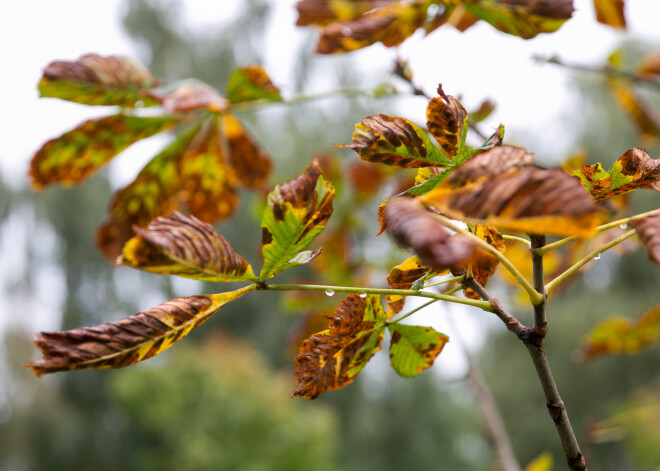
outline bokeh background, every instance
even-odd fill
[[[75,188],[52,187],[38,194],[30,191],[27,173],[30,156],[46,140],[106,111],[51,99],[37,100],[36,84],[45,65],[55,59],[72,60],[87,52],[132,56],[148,66],[156,76],[170,80],[194,76],[222,90],[233,67],[261,62],[286,98],[317,93],[326,97],[290,105],[276,105],[243,113],[241,118],[276,161],[273,183],[293,178],[320,152],[331,152],[344,169],[357,157],[349,151],[331,148],[333,143],[348,143],[355,123],[378,111],[424,123],[425,98],[412,96],[391,73],[397,54],[409,61],[416,83],[431,95],[441,81],[447,94],[460,95],[468,110],[490,97],[498,106],[482,127],[488,131],[503,122],[507,130],[506,141],[527,147],[542,165],[555,165],[581,149],[591,163],[600,161],[607,167],[629,147],[642,146],[655,158],[660,148],[651,138],[643,140],[616,104],[601,74],[568,70],[534,61],[533,55],[557,55],[571,63],[600,67],[615,48],[622,48],[631,64],[660,45],[660,6],[654,2],[628,2],[628,30],[619,32],[595,23],[590,0],[576,0],[576,15],[557,33],[525,41],[480,24],[463,33],[445,27],[424,38],[419,32],[396,51],[377,45],[347,55],[313,56],[316,30],[296,27],[293,0],[132,0],[14,2],[0,17],[0,104],[0,338],[0,471],[77,469],[81,470],[385,470],[404,469],[481,470],[494,469],[496,457],[473,391],[465,379],[467,364],[461,344],[471,353],[493,391],[521,463],[526,464],[545,450],[555,457],[556,469],[563,469],[563,456],[541,391],[524,348],[486,314],[445,307],[421,313],[412,321],[432,325],[454,337],[432,369],[413,380],[400,379],[388,366],[387,353],[380,352],[353,385],[310,402],[289,398],[294,386],[292,367],[302,308],[271,293],[257,293],[231,305],[180,344],[159,357],[124,370],[59,374],[38,379],[19,365],[37,356],[31,340],[35,331],[64,329],[116,320],[174,297],[214,291],[215,287],[193,281],[152,275],[110,265],[94,248],[93,235],[105,212],[112,191],[128,183],[164,142],[157,137],[131,147],[97,175]],[[636,354],[577,364],[573,355],[598,319],[618,314],[632,317],[658,301],[660,272],[640,250],[625,256],[607,253],[550,304],[547,349],[556,379],[592,470],[660,470],[660,353],[657,347]],[[257,261],[259,197],[245,193],[239,214],[218,229],[251,261]],[[369,261],[382,262],[388,241],[360,238],[358,247]],[[352,97],[333,92],[347,87],[375,91],[383,82],[395,85],[402,93],[392,96],[364,93]],[[632,198],[635,211],[657,208],[657,195],[644,190]],[[365,230],[374,236],[377,201],[364,209]],[[660,111],[660,88],[640,87],[639,93]],[[506,286],[494,281],[492,290],[503,298],[511,294]],[[528,322],[530,313],[523,310],[516,314]]]

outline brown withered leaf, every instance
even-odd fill
[[[185,113],[201,109],[205,109],[215,112],[221,112],[226,110],[229,103],[212,87],[202,82],[191,82],[187,81],[167,93],[157,97],[160,99],[162,107],[169,113]]]
[[[463,4],[458,4],[452,9],[445,7],[446,10],[450,10],[446,23],[450,25],[457,29],[459,31],[464,32],[480,20],[475,16],[467,10]]]
[[[485,151],[481,152],[468,160],[451,173],[444,184],[451,188],[458,188],[477,181],[494,177],[496,175],[506,173],[513,169],[518,169],[534,165],[534,154],[528,152],[523,148],[507,145],[499,145]]]
[[[323,28],[317,46],[316,52],[320,54],[328,54],[351,51],[365,47],[380,41],[387,47],[397,46],[414,33],[416,29],[422,26],[426,18],[427,4],[398,3],[393,3],[371,10],[352,20],[334,22]]]
[[[476,280],[481,286],[485,286],[489,278],[494,274],[499,262],[497,258],[484,250],[478,249],[470,262],[473,275]],[[472,232],[487,243],[495,248],[502,254],[507,250],[501,233],[493,226],[482,225],[478,224],[472,230]],[[470,288],[464,289],[465,296],[472,299],[481,299],[479,295]]]
[[[128,58],[116,56],[101,56],[97,54],[85,54],[75,61],[55,61],[48,64],[44,70],[39,86],[39,90],[42,97],[53,97],[89,105],[119,106],[132,107],[137,105],[148,106],[158,104],[151,94],[150,89],[159,85],[159,81],[144,67]]]
[[[585,361],[606,355],[625,354],[634,354],[656,342],[660,337],[660,304],[646,310],[634,320],[626,317],[614,317],[606,320],[600,324],[587,335],[585,347],[578,352],[576,357],[578,361]]]
[[[272,169],[272,159],[268,153],[260,146],[255,141],[236,118],[230,114],[225,114],[222,118],[222,129],[229,148],[229,159],[235,175],[241,184],[249,188],[258,189],[263,188]]]
[[[656,214],[645,218],[635,222],[633,224],[639,238],[647,250],[649,256],[656,264],[660,265],[660,214]]]
[[[603,24],[610,26],[614,28],[625,29],[626,25],[626,20],[624,11],[625,1],[623,0],[593,0],[597,21]]]
[[[341,388],[351,383],[357,376],[371,358],[381,347],[385,325],[385,319],[380,297],[371,295],[364,299],[356,294],[350,294],[341,301],[332,317],[328,318],[329,329],[315,334],[302,343],[299,354],[295,360],[294,374],[298,384],[292,395],[312,399],[327,391]]]
[[[393,289],[410,289],[415,281],[430,274],[431,269],[420,262],[419,257],[414,256],[407,259],[400,264],[392,268],[386,279],[388,283],[388,288]],[[386,295],[387,313],[389,318],[401,312],[405,304],[406,297],[399,295]],[[434,275],[441,275],[446,274],[448,270],[438,273],[434,273]]]
[[[368,11],[396,2],[398,0],[301,0],[296,3],[296,7],[299,16],[296,22],[297,26],[315,25],[324,26],[335,22],[353,19]]]
[[[644,149],[636,148],[628,149],[606,172],[599,163],[574,171],[573,175],[579,177],[580,181],[591,194],[595,201],[603,201],[615,196],[624,194],[639,188],[655,189],[660,192],[660,159],[651,159]]]
[[[224,237],[216,232],[212,226],[192,216],[185,216],[175,211],[167,217],[159,217],[150,223],[147,229],[134,227],[137,236],[127,242],[117,263],[152,272],[167,275],[172,274],[195,279],[215,282],[226,281],[255,280],[255,276],[246,260],[234,251]]]
[[[428,211],[423,208],[417,200],[409,198],[397,198],[390,201],[385,208],[385,218],[387,225],[387,231],[400,246],[412,249],[419,257],[422,264],[439,272],[455,267],[472,256],[475,250],[473,242],[460,235],[454,236],[450,235],[441,222]]]
[[[88,369],[118,368],[131,365],[150,358],[164,351],[207,320],[223,306],[237,299],[250,290],[255,289],[253,285],[233,292],[202,296],[195,296],[172,299],[155,308],[146,310],[116,322],[62,332],[40,332],[35,337],[35,343],[43,354],[43,358],[23,365],[32,369],[36,376],[61,371]]]
[[[444,93],[440,84],[437,91],[440,96],[430,100],[426,112],[428,129],[435,138],[441,147],[450,158],[456,156],[458,150],[458,146],[465,128],[467,127],[467,113],[461,103],[452,96],[449,96]]]
[[[557,168],[548,170],[531,167],[526,167],[515,171],[497,175],[487,180],[473,183],[457,189],[453,189],[443,185],[420,197],[421,202],[432,206],[454,219],[467,219],[472,222],[496,226],[500,229],[537,234],[551,234],[561,236],[577,235],[583,238],[592,235],[601,218],[601,209],[596,205],[587,191],[578,181]]]
[[[85,121],[74,129],[46,142],[33,156],[30,166],[30,175],[33,188],[40,189],[50,184],[59,182],[68,185],[76,184],[91,175],[115,156],[137,141],[159,133],[173,126],[177,120],[170,117],[140,117],[117,114],[109,116]]]

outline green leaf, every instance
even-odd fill
[[[62,332],[41,332],[35,336],[35,342],[43,354],[43,358],[23,365],[32,369],[37,376],[54,372],[85,369],[121,368],[151,358],[166,350],[208,319],[222,307],[254,289],[253,285],[235,291],[211,295],[177,298],[167,301],[155,308],[146,310],[116,322]]]
[[[433,144],[425,132],[415,124],[403,118],[389,116],[381,114],[364,118],[361,123],[356,125],[351,144],[342,147],[349,147],[358,153],[363,160],[403,168],[436,166],[451,165],[451,160],[442,151]]]
[[[56,138],[49,140],[36,152],[31,161],[30,174],[34,188],[39,189],[56,182],[70,185],[82,181],[119,153],[137,141],[159,133],[173,126],[179,118],[171,117],[140,117],[118,114],[84,122],[74,129]]]
[[[47,65],[38,86],[41,97],[53,97],[88,105],[119,106],[128,107],[157,105],[158,101],[151,95],[150,90],[159,84],[158,80],[144,67],[128,58],[116,56],[102,56],[95,54],[82,55],[77,61],[54,61]]]
[[[323,229],[333,210],[334,189],[331,183],[324,181],[317,159],[296,179],[277,186],[268,196],[268,205],[263,214],[262,221],[262,254],[264,262],[259,279],[264,281],[290,266],[290,261],[310,243]]]
[[[232,73],[227,84],[226,95],[231,104],[255,100],[263,100],[277,102],[283,101],[279,90],[273,83],[263,68],[258,65],[251,65],[244,67],[235,69]]]
[[[147,229],[135,228],[137,236],[127,242],[118,263],[140,269],[164,275],[172,274],[195,279],[214,282],[243,281],[252,281],[256,279],[251,267],[241,256],[234,251],[224,237],[217,233],[211,225],[191,216],[185,216],[177,212],[174,212],[166,218],[160,217],[151,222]]]
[[[524,39],[530,39],[541,33],[551,33],[556,31],[571,17],[574,10],[572,0],[468,0],[462,4],[468,11],[478,18],[486,21],[497,29],[506,33],[518,36]]]
[[[395,323],[387,325],[392,337],[390,348],[390,355],[391,365],[399,375],[406,377],[414,377],[431,366],[449,339],[446,335],[439,333],[430,327],[414,326]]]

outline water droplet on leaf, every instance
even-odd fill
[[[601,256],[601,254],[598,254],[592,259],[596,260],[600,260]]]
[[[367,293],[365,292],[360,292],[359,295],[360,298],[365,298],[367,297]]]
[[[622,223],[624,224],[620,224],[619,227],[624,230],[627,229],[628,225],[627,223]]]
[[[335,293],[335,291],[331,289],[329,289],[325,291],[325,293],[328,297],[332,297]]]

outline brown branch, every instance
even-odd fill
[[[505,324],[510,331],[518,336],[528,350],[545,394],[549,413],[555,425],[564,451],[570,471],[586,471],[586,463],[583,455],[580,450],[576,437],[569,420],[565,406],[560,396],[543,347],[543,338],[537,334],[533,328],[525,327],[506,311],[498,300],[490,297],[489,293],[474,279],[464,280],[465,285],[470,287],[481,296],[484,301],[490,302],[494,312]]]
[[[546,308],[546,297],[544,280],[543,261],[543,255],[534,250],[544,246],[547,238],[543,235],[530,235],[531,247],[530,249],[532,258],[533,272],[533,286],[543,297],[543,302],[533,306],[534,310],[534,334],[542,338],[545,337],[547,331]]]

